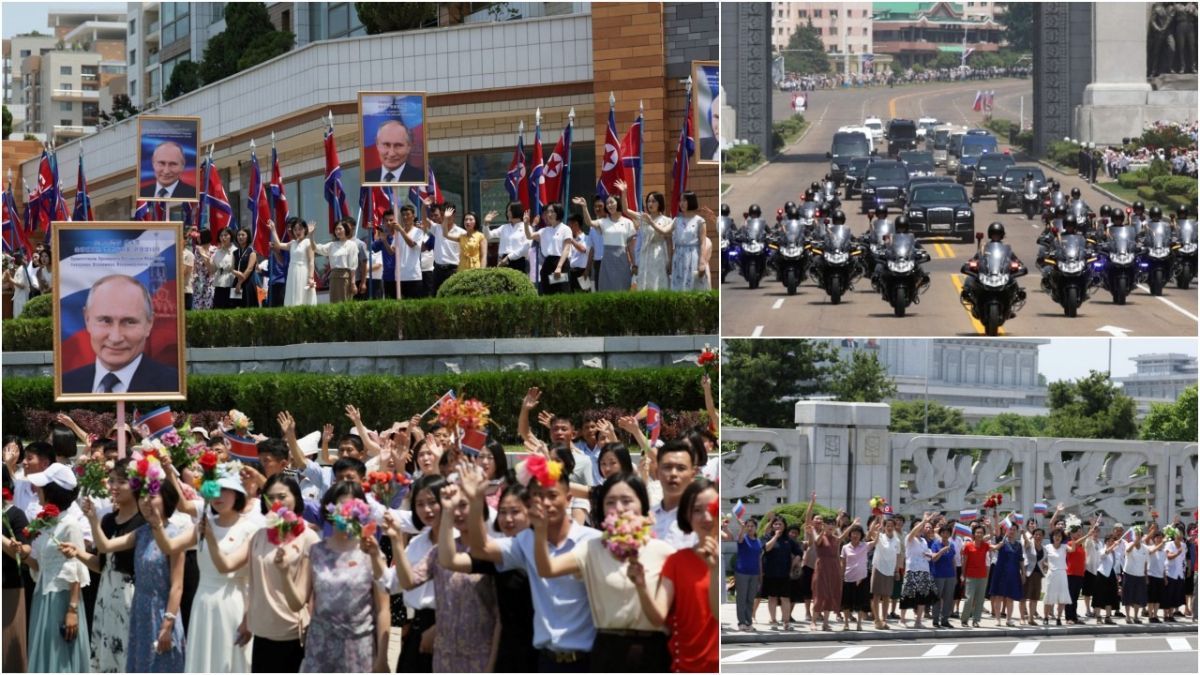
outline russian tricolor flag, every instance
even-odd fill
[[[983,109],[984,99],[984,95],[982,91],[977,91],[972,107],[972,110],[976,112],[981,112]]]
[[[1135,540],[1135,533],[1132,527],[1125,530],[1125,531],[1122,537],[1124,541],[1131,543]]]
[[[964,522],[968,522],[973,520],[978,517],[978,513],[976,509],[968,509],[964,510],[961,510],[959,514],[959,519]]]
[[[86,230],[64,229],[59,234],[61,259],[73,274],[59,276],[63,343],[60,350],[62,372],[68,371],[94,363],[96,357],[84,324],[83,309],[92,285],[103,277],[115,274],[127,275],[139,281],[150,293],[155,314],[153,327],[144,349],[144,356],[163,364],[176,364],[179,338],[177,313],[183,309],[178,306],[176,265],[167,263],[177,260],[181,252],[175,249],[174,236],[162,230]],[[109,251],[117,247],[132,251],[141,248],[164,252],[161,256],[96,254],[85,252],[90,250]]]
[[[1018,512],[1011,513],[1012,522],[1018,525],[1023,524],[1025,519],[1023,515]]]
[[[747,510],[743,502],[739,499],[732,509],[732,514],[735,520],[742,522],[746,514]]]
[[[135,410],[134,419],[133,423],[135,428],[143,426],[147,427],[150,433],[149,438],[155,438],[169,431],[174,429],[174,418],[170,406],[164,406],[150,412],[143,416]]]
[[[1007,532],[1013,525],[1013,523],[1010,516],[1006,516],[999,524],[1000,531]]]
[[[1044,515],[1048,512],[1049,508],[1048,504],[1044,502],[1036,502],[1033,506],[1033,511],[1034,515]]]
[[[228,432],[224,432],[224,436],[228,442],[229,446],[229,452],[231,456],[243,462],[259,462],[256,440],[243,438]]]
[[[961,522],[957,522],[954,526],[954,532],[959,535],[969,537],[972,535],[972,530],[971,526]]]

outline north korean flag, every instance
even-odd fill
[[[324,139],[325,159],[325,172],[324,193],[328,206],[329,230],[332,235],[334,224],[340,219],[350,217],[348,202],[342,183],[342,175],[333,132],[333,127],[329,126],[326,131]]]
[[[689,91],[685,113],[685,120],[681,133],[672,171],[673,181],[671,200],[669,207],[670,217],[677,217],[681,210],[682,195],[687,189],[689,166],[689,161],[695,150],[695,139],[692,118],[692,98]]]
[[[147,427],[150,433],[149,437],[154,438],[174,429],[174,416],[169,406],[163,406],[141,416],[135,409],[134,416],[134,427],[139,428],[143,425]]]
[[[287,199],[284,190],[282,177],[276,148],[272,145],[272,165],[271,180],[269,190],[269,199],[277,234],[283,240],[287,221],[290,216]]]
[[[75,197],[74,213],[71,219],[78,222],[84,221],[89,222],[95,221],[92,205],[87,190],[87,186],[82,159],[82,154],[80,154],[78,162],[77,179],[77,189]]]
[[[409,200],[416,207],[421,207],[426,199],[430,200],[432,204],[442,204],[444,200],[432,166],[429,169],[429,181],[426,186],[418,187],[414,186],[409,189]]]
[[[22,222],[16,207],[11,181],[3,194],[3,244],[5,253],[12,253],[19,249],[29,257],[32,253],[32,248],[26,234],[23,229]]]
[[[532,158],[529,167],[529,172],[527,184],[528,196],[528,204],[531,220],[535,221],[540,218],[542,208],[546,202],[546,197],[543,179],[544,172],[543,157],[543,150],[540,138],[540,122],[535,126],[535,139]]]
[[[251,148],[251,174],[247,201],[252,231],[252,245],[257,254],[261,257],[267,256],[270,251],[271,239],[268,224],[271,217],[265,186],[262,179],[259,165],[254,148]]]
[[[565,206],[569,201],[567,192],[569,188],[566,182],[569,171],[572,128],[572,121],[568,123],[543,168],[543,187],[546,203],[560,202]]]
[[[625,180],[635,192],[635,200],[638,210],[642,209],[640,183],[642,168],[642,142],[643,117],[640,113],[638,117],[634,122],[621,141],[621,148],[620,152],[625,173]]]
[[[519,201],[527,209],[529,208],[528,197],[525,154],[523,147],[523,132],[519,132],[516,147],[507,173],[505,186],[511,201]]]
[[[217,170],[210,162],[208,168],[207,189],[205,195],[205,202],[203,206],[207,206],[211,232],[212,240],[219,241],[219,235],[222,230],[230,226],[233,220],[233,211]]]
[[[596,193],[606,198],[610,195],[618,195],[619,191],[614,184],[619,180],[626,180],[625,169],[622,161],[621,142],[617,134],[614,109],[610,106],[610,110],[602,159],[602,172],[597,184]]]
[[[30,212],[31,218],[26,221],[26,228],[30,231],[43,228],[48,232],[50,222],[55,212],[55,195],[57,184],[48,152],[44,150],[39,164],[36,184],[29,197]]]

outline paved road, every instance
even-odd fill
[[[735,270],[722,286],[722,334],[728,336],[862,336],[983,335],[983,326],[971,318],[958,300],[962,279],[959,268],[975,251],[974,243],[924,241],[933,259],[925,268],[933,280],[930,288],[904,318],[895,318],[889,305],[861,279],[838,307],[830,304],[826,293],[807,280],[795,296],[787,296],[785,288],[771,277],[753,291]],[[752,203],[758,203],[773,219],[775,210],[789,200],[798,200],[804,189],[829,169],[824,155],[837,128],[877,114],[880,118],[933,116],[958,125],[980,126],[980,115],[970,110],[975,91],[983,85],[995,90],[995,116],[1017,120],[1023,95],[1027,117],[1032,109],[1031,80],[997,80],[984,82],[946,83],[903,87],[811,92],[806,118],[814,124],[805,137],[752,176],[728,174],[722,180],[732,186],[723,199],[738,217]],[[1115,306],[1106,292],[1095,293],[1072,320],[1041,290],[1036,269],[1021,281],[1028,293],[1028,302],[1018,316],[1005,324],[1001,334],[1016,336],[1106,336],[1122,330],[1133,336],[1195,335],[1197,331],[1197,290],[1181,291],[1170,285],[1161,299],[1151,296],[1145,287],[1133,293],[1124,307]],[[1040,220],[1026,221],[1022,215],[997,215],[993,199],[975,205],[977,232],[996,219],[1004,223],[1016,254],[1033,267]],[[1076,177],[1057,174],[1065,192],[1078,186],[1093,209],[1111,201]],[[866,230],[866,217],[858,214],[854,204],[847,204],[848,220],[856,233]],[[775,92],[775,118],[788,114],[791,92]]]
[[[1160,636],[1134,635],[1099,638],[1073,637],[1019,640],[1004,639],[893,641],[865,643],[831,641],[798,645],[741,645],[721,649],[721,670],[725,673],[750,672],[800,672],[859,673],[933,672],[948,673],[979,672],[1196,672],[1197,640],[1195,636]]]

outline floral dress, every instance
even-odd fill
[[[313,591],[312,616],[308,630],[301,672],[373,672],[375,648],[375,609],[373,601],[374,580],[371,562],[367,554],[356,548],[342,552],[331,549],[325,540],[313,545],[309,551],[311,564]]]
[[[144,525],[134,532],[136,539],[134,564],[136,584],[129,621],[129,636],[126,663],[126,672],[183,673],[185,668],[184,647],[184,630],[182,617],[178,615],[173,624],[172,649],[164,653],[157,653],[155,649],[171,589],[170,563],[156,543],[149,525]],[[164,526],[168,539],[173,538],[181,532],[178,526],[169,522]]]
[[[202,259],[206,252],[211,254],[211,247],[201,247],[196,249],[196,257],[194,269],[193,309],[209,309],[213,308],[214,284],[213,275]]]
[[[469,574],[447,571],[438,564],[438,549],[435,545],[422,561],[413,566],[413,582],[419,585],[432,578],[434,584],[437,622],[433,653],[433,672],[489,672],[492,652],[493,635],[498,621],[497,596],[493,578],[484,574]],[[469,549],[465,543],[455,540],[457,552],[465,552]]]
[[[638,290],[668,290],[670,286],[670,276],[667,269],[668,259],[668,240],[650,224],[651,218],[648,214],[642,214],[639,232],[642,238],[640,249],[638,253],[638,263],[637,284]],[[665,215],[660,215],[653,219],[663,229],[673,228],[673,221]]]

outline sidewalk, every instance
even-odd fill
[[[980,628],[961,629],[959,619],[950,619],[952,629],[932,629],[927,619],[924,629],[904,628],[896,621],[889,622],[890,630],[876,629],[871,621],[864,621],[862,631],[855,631],[851,622],[851,631],[843,631],[841,622],[830,621],[831,631],[812,631],[807,620],[794,623],[791,631],[773,630],[769,623],[766,601],[760,604],[753,633],[737,631],[736,609],[733,603],[722,603],[719,615],[722,645],[761,643],[781,643],[884,640],[904,640],[938,638],[962,638],[1039,637],[1079,635],[1188,633],[1193,635],[1197,634],[1197,623],[1189,619],[1176,619],[1176,623],[1146,624],[1126,624],[1124,619],[1114,618],[1116,625],[1096,625],[1093,619],[1083,626],[1037,626],[997,627],[994,620],[985,612]],[[793,610],[793,616],[798,618],[806,616],[802,606]],[[912,621],[909,611],[909,626]]]

